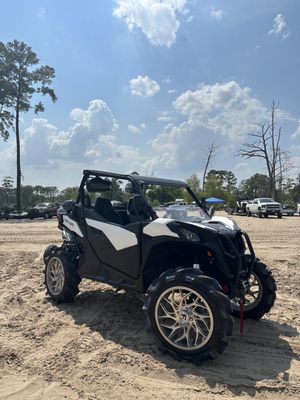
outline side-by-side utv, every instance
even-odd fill
[[[76,201],[66,201],[58,213],[59,227],[62,231],[63,241],[62,246],[49,245],[44,254],[46,287],[49,295],[58,303],[72,301],[79,291],[79,284],[83,278],[107,283],[115,287],[145,293],[144,309],[148,328],[152,329],[156,337],[165,350],[177,357],[198,362],[207,358],[214,358],[224,350],[233,331],[233,316],[260,319],[274,304],[276,289],[275,281],[267,267],[256,258],[250,239],[231,219],[209,215],[204,205],[185,182],[137,175],[127,175],[91,170],[85,170]],[[151,204],[158,204],[170,193],[182,198],[185,193],[191,204],[184,205],[185,212],[170,214],[162,207],[152,207]],[[155,203],[155,196],[159,197]]]

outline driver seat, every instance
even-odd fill
[[[99,214],[105,219],[110,222],[121,225],[122,224],[122,220],[120,215],[113,209],[111,202],[108,198],[98,197],[95,203],[94,210]]]
[[[147,211],[148,206],[142,196],[138,195],[136,195],[128,201],[128,211],[129,217],[131,222],[137,222],[144,221],[150,219],[150,216]]]

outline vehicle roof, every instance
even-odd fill
[[[184,181],[152,177],[133,174],[123,174],[113,173],[105,171],[91,170],[84,170],[83,173],[85,174],[98,175],[108,177],[114,177],[120,179],[133,179],[138,182],[141,183],[147,184],[164,186],[183,187],[189,187],[189,185],[185,182]]]

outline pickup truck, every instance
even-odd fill
[[[43,218],[47,219],[57,215],[57,210],[60,206],[59,203],[38,203],[38,204],[28,210],[28,217],[31,219],[43,217]]]
[[[252,201],[252,203],[247,204],[247,209],[246,207],[247,215],[250,216],[255,213],[260,218],[264,217],[266,218],[270,215],[275,215],[279,218],[282,218],[282,206],[280,203],[276,202],[271,198],[257,198]]]

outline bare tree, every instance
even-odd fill
[[[202,184],[202,191],[204,191],[207,172],[212,160],[216,154],[218,147],[215,143],[216,142],[212,142],[207,148],[206,153],[206,162],[203,175]]]
[[[250,140],[244,144],[238,152],[238,155],[246,159],[253,158],[259,158],[263,160],[267,169],[269,181],[269,196],[275,198],[276,196],[276,183],[282,179],[285,172],[291,168],[290,157],[290,152],[281,150],[280,146],[281,134],[281,126],[276,130],[276,113],[280,104],[273,101],[271,112],[271,121],[266,121],[257,124],[258,128],[256,131],[248,134]]]

